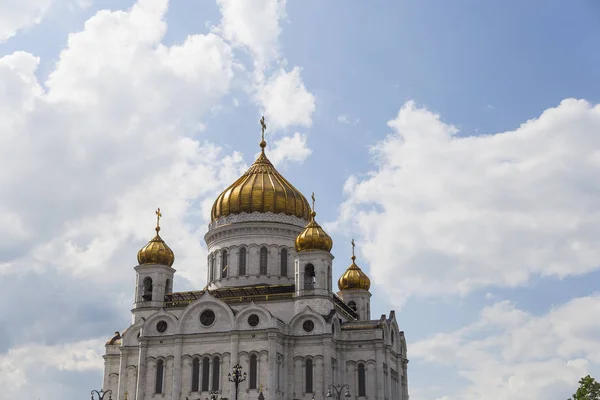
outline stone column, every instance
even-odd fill
[[[147,368],[146,361],[147,357],[148,343],[147,339],[141,338],[139,340],[139,350],[138,371],[138,375],[136,395],[136,399],[140,400],[144,400],[145,396],[146,382]]]
[[[213,377],[212,379],[213,373],[213,359],[212,355],[209,359],[209,390],[215,390],[215,388],[213,386]]]
[[[270,332],[268,335],[268,350],[267,359],[268,369],[267,386],[266,390],[267,400],[274,400],[276,397],[276,379],[277,357],[276,349],[277,341],[276,343],[277,335],[275,332]]]
[[[228,373],[232,370],[233,366],[237,365],[239,362],[239,333],[232,333],[230,336],[230,354],[231,352],[230,361],[230,367]],[[235,387],[234,383],[227,381],[225,382],[229,382],[229,390],[235,397]],[[248,254],[247,252],[246,263],[246,268],[248,268]]]
[[[181,396],[181,385],[182,381],[181,372],[181,358],[182,354],[183,338],[176,338],[174,342],[175,347],[173,363],[173,373],[172,392],[172,396],[173,400],[178,400]]]
[[[124,395],[126,388],[126,383],[127,379],[125,371],[126,365],[127,364],[126,355],[123,348],[120,348],[120,358],[119,375],[117,391],[117,400],[120,400]]]
[[[326,337],[323,341],[323,348],[322,352],[323,356],[323,384],[321,390],[323,398],[325,398],[327,387],[331,384],[333,384],[332,368],[331,351],[331,339]]]
[[[376,344],[376,360],[377,382],[377,394],[376,399],[385,399],[384,375],[383,365],[384,363],[383,349],[381,344]]]

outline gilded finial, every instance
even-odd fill
[[[262,392],[263,390],[263,386],[261,383],[259,386],[259,391]]]
[[[162,214],[159,207],[155,212],[155,213],[157,217],[157,222],[156,227],[155,229],[157,233],[160,231],[160,219],[162,216]]]
[[[262,116],[260,120],[261,127],[262,129],[260,146],[263,152],[264,152],[264,148],[266,147],[266,142],[264,138],[265,131],[267,127],[265,121],[264,116]]]
[[[353,261],[354,262],[356,258],[355,255],[355,243],[354,239],[351,240],[352,250],[352,257],[351,257]]]
[[[316,215],[315,208],[315,196],[313,191],[311,195],[312,203],[312,211],[311,216],[313,220]]]
[[[128,392],[127,391],[123,394],[125,395],[124,400],[128,400]]]

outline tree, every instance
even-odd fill
[[[600,383],[593,378],[589,375],[586,376],[579,381],[580,385],[575,394],[567,400],[600,400]]]

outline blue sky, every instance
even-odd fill
[[[281,172],[304,193],[316,192],[318,219],[334,237],[335,275],[349,266],[350,238],[358,240],[358,264],[373,278],[373,316],[395,310],[408,340],[410,399],[424,400],[483,399],[566,399],[583,374],[600,374],[600,324],[589,315],[600,311],[598,238],[600,234],[598,133],[600,129],[600,54],[595,50],[600,39],[600,3],[591,0],[507,2],[460,1],[394,2],[295,1],[257,0],[251,2],[168,0],[46,0],[0,5],[0,156],[4,161],[0,204],[4,210],[0,232],[0,382],[12,396],[80,398],[101,384],[103,340],[126,327],[133,294],[135,253],[151,236],[154,207],[164,210],[163,236],[177,254],[175,291],[204,287],[206,253],[202,239],[213,199],[251,163],[258,150],[260,115],[267,115],[269,154]]]

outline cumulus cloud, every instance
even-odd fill
[[[350,177],[345,186],[347,199],[342,206],[337,226],[349,225],[362,236],[360,250],[370,265],[372,277],[400,302],[409,295],[466,294],[478,289],[493,286],[513,287],[525,284],[534,276],[562,277],[586,273],[598,267],[600,255],[596,240],[600,234],[600,207],[597,201],[600,185],[596,177],[600,171],[600,135],[600,107],[581,100],[565,99],[559,106],[544,111],[539,117],[526,122],[513,131],[472,137],[459,137],[457,128],[441,121],[440,116],[409,101],[401,108],[396,118],[387,123],[394,132],[371,149],[377,167],[366,175]],[[391,279],[400,275],[402,279]]]
[[[269,153],[269,157],[273,164],[278,165],[288,162],[303,162],[312,152],[307,145],[307,136],[297,132],[291,137],[287,136],[275,141]]]
[[[237,45],[244,46],[253,54],[255,61],[259,66],[263,66],[279,56],[279,44],[278,39],[282,29],[279,22],[286,17],[286,0],[249,0],[245,1],[227,0],[217,0],[222,16],[221,25],[216,28],[223,36]]]
[[[37,24],[41,21],[51,7],[53,0],[20,0],[18,1],[4,1],[0,2],[0,43],[14,36],[20,30],[28,28]]]
[[[448,393],[442,388],[437,395],[449,400],[563,400],[575,391],[579,379],[583,376],[600,372],[600,344],[597,339],[600,328],[600,320],[589,317],[600,312],[600,295],[574,299],[540,316],[535,316],[516,307],[514,303],[502,301],[483,309],[476,322],[457,331],[438,334],[412,344],[410,348],[411,356],[425,362],[451,366],[470,383],[457,393]]]
[[[288,72],[281,70],[272,76],[261,88],[258,93],[258,99],[260,104],[264,110],[265,117],[269,123],[269,127],[276,129],[283,129],[295,125],[300,125],[308,127],[312,126],[312,114],[315,108],[315,97],[306,88],[301,77],[301,69],[297,67]]]
[[[62,344],[53,346],[37,345],[17,347],[11,349],[5,354],[0,354],[0,384],[3,388],[3,398],[14,399],[22,397],[25,392],[30,393],[32,397],[42,398],[48,394],[49,390],[58,389],[66,395],[79,396],[77,392],[68,388],[70,382],[63,380],[71,373],[81,373],[92,372],[96,374],[100,371],[103,365],[102,354],[105,340],[99,339],[90,339],[67,344]]]
[[[0,172],[2,216],[0,226],[1,325],[0,334],[0,376],[10,369],[9,381],[2,385],[4,392],[37,399],[39,391],[55,389],[69,398],[75,398],[73,381],[79,382],[94,361],[70,347],[91,348],[86,339],[126,328],[134,283],[135,251],[154,235],[154,209],[160,205],[164,214],[162,236],[176,252],[177,290],[201,286],[205,278],[204,269],[205,250],[200,245],[206,227],[207,203],[218,189],[226,186],[245,164],[238,153],[225,154],[221,148],[196,139],[202,115],[216,106],[229,93],[235,69],[231,46],[216,34],[189,35],[182,43],[164,46],[166,0],[140,0],[128,11],[100,11],[87,21],[82,31],[71,35],[47,81],[41,83],[35,74],[40,58],[24,51],[0,57],[0,154],[4,167]],[[59,352],[80,361],[72,364],[26,365],[27,355],[39,353],[60,362]],[[98,387],[98,363],[89,373]],[[44,378],[35,372],[44,370]],[[40,310],[39,303],[49,305]]]
[[[214,31],[219,33],[236,47],[240,46],[251,54],[255,63],[255,68],[253,72],[253,84],[249,86],[248,91],[253,94],[256,101],[266,118],[270,129],[274,130],[285,129],[291,126],[299,125],[309,127],[312,123],[312,117],[315,107],[315,97],[307,90],[301,76],[301,68],[295,67],[290,70],[286,69],[287,62],[279,52],[279,37],[282,29],[280,24],[286,17],[286,0],[252,0],[246,1],[218,0],[219,5],[222,16],[219,26],[215,27]],[[270,68],[274,63],[276,66],[274,71]]]
[[[86,21],[83,29],[70,35],[46,81],[41,81],[36,74],[40,59],[36,55],[20,51],[0,57],[0,154],[4,167],[0,172],[0,208],[0,294],[0,376],[10,369],[10,379],[3,387],[6,393],[38,399],[40,391],[55,390],[68,398],[77,398],[75,382],[90,378],[90,387],[98,386],[98,367],[78,368],[96,362],[76,349],[93,346],[85,340],[126,328],[134,284],[135,252],[154,235],[154,209],[160,205],[163,212],[161,235],[175,252],[177,275],[175,291],[202,287],[205,280],[205,250],[201,245],[213,197],[247,168],[241,154],[224,150],[198,138],[203,133],[203,115],[232,101],[228,98],[234,85],[251,86],[257,82],[239,82],[248,79],[235,55],[232,42],[215,31],[205,34],[192,34],[180,43],[165,45],[167,0],[138,0],[129,10],[100,11]],[[306,135],[296,134],[272,140],[274,160],[279,163],[303,161],[309,154]],[[39,370],[24,362],[37,351],[53,358],[55,350],[85,361],[74,366],[50,363]],[[294,89],[307,96],[297,70]],[[274,95],[283,95],[276,85],[269,87]],[[285,101],[298,102],[298,96],[288,96]],[[20,308],[11,307],[18,298]],[[49,305],[40,310],[40,303]]]

